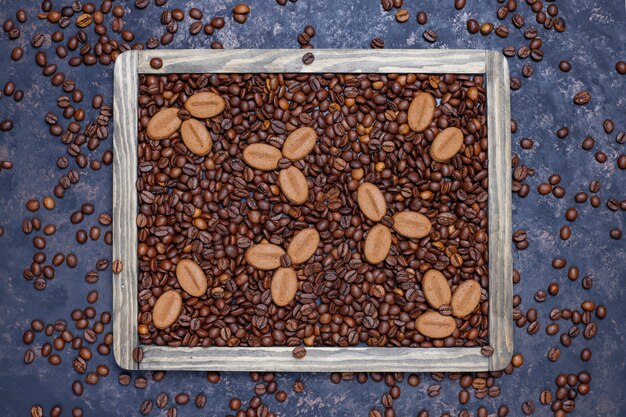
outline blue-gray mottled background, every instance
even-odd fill
[[[512,115],[519,123],[519,132],[513,136],[513,148],[524,163],[536,169],[536,175],[528,180],[532,192],[525,200],[514,196],[513,229],[527,229],[531,246],[525,251],[514,251],[514,266],[522,273],[522,281],[514,290],[523,297],[523,310],[534,306],[533,293],[554,280],[561,284],[560,294],[537,306],[542,329],[535,337],[516,329],[515,350],[525,355],[524,367],[497,381],[503,391],[501,397],[469,401],[469,411],[485,404],[492,416],[499,404],[509,404],[512,417],[521,415],[520,403],[530,398],[537,406],[536,415],[550,415],[548,407],[538,405],[538,393],[545,388],[554,389],[554,378],[559,372],[576,373],[585,369],[592,373],[591,394],[577,398],[575,416],[626,416],[624,333],[625,238],[618,242],[609,238],[610,228],[624,228],[624,212],[612,212],[605,207],[607,198],[626,199],[626,173],[617,168],[615,157],[626,150],[615,142],[616,133],[626,129],[626,78],[614,70],[617,59],[626,59],[626,17],[623,1],[557,1],[568,28],[564,34],[539,29],[546,58],[540,63],[510,58],[511,75],[520,76],[522,64],[531,63],[535,71],[512,96]],[[163,383],[150,382],[145,390],[120,386],[112,355],[103,358],[96,353],[89,369],[102,362],[111,368],[110,375],[95,386],[86,386],[82,397],[73,396],[70,383],[79,376],[70,367],[74,352],[65,348],[62,365],[52,368],[40,354],[32,365],[24,365],[22,335],[32,319],[68,320],[71,309],[86,307],[85,295],[94,288],[102,295],[95,306],[99,312],[111,309],[111,270],[100,273],[99,283],[89,286],[83,278],[99,258],[110,258],[112,250],[101,241],[78,246],[73,239],[77,228],[69,222],[69,214],[86,201],[96,204],[96,213],[111,213],[111,166],[98,171],[81,170],[81,182],[69,190],[53,211],[39,210],[43,224],[55,223],[60,231],[48,240],[47,257],[71,247],[80,258],[77,269],[57,268],[57,276],[42,293],[22,277],[22,269],[30,264],[33,252],[32,237],[21,233],[20,222],[29,215],[24,202],[50,194],[60,175],[54,161],[65,152],[65,145],[50,135],[43,118],[47,110],[55,110],[60,88],[53,87],[34,63],[35,52],[28,44],[35,31],[53,32],[55,27],[36,18],[40,2],[0,1],[0,20],[14,18],[16,9],[26,7],[29,17],[20,39],[10,42],[6,33],[0,33],[0,85],[11,79],[27,93],[20,104],[7,97],[0,98],[0,119],[11,118],[15,126],[11,132],[0,132],[0,158],[14,161],[15,169],[0,172],[0,224],[6,229],[0,243],[0,416],[28,416],[32,404],[42,404],[47,416],[53,404],[62,404],[66,416],[74,406],[81,406],[87,416],[135,416],[143,399],[155,399],[160,391],[171,395],[185,391],[193,397],[202,391],[210,400],[207,408],[199,412],[192,403],[179,408],[179,416],[227,415],[229,398],[236,395],[246,402],[251,398],[253,385],[247,373],[226,373],[218,385],[208,384],[205,373],[168,373]],[[212,37],[188,35],[189,17],[183,22],[171,48],[204,48],[217,39],[227,48],[298,48],[296,36],[310,23],[318,30],[312,42],[317,48],[368,48],[372,37],[384,38],[386,48],[489,48],[498,50],[510,44],[520,47],[525,43],[521,31],[513,28],[508,39],[469,34],[464,24],[470,16],[481,22],[496,20],[497,1],[472,1],[461,11],[454,10],[452,1],[404,0],[412,18],[405,25],[396,23],[393,13],[383,12],[377,0],[303,0],[281,7],[272,0],[252,0],[248,24],[238,25],[229,17],[225,27]],[[283,374],[278,375],[279,388],[290,393],[287,402],[278,405],[272,396],[262,397],[272,410],[284,416],[365,416],[372,406],[380,407],[380,397],[386,390],[385,384],[348,382],[332,386],[328,374]],[[546,361],[548,348],[559,345],[558,336],[545,336],[548,311],[554,306],[576,309],[585,298],[608,305],[608,317],[599,323],[598,336],[589,342],[578,336],[556,364]],[[413,416],[423,408],[438,416],[445,411],[455,415],[463,408],[457,403],[458,383],[445,380],[441,396],[432,400],[424,393],[432,377],[422,374],[422,385],[413,389],[402,383],[402,396],[394,403],[398,416]],[[111,104],[113,66],[71,67],[57,59],[49,42],[43,48],[54,63],[84,91],[87,121],[96,116],[88,103],[98,91]],[[125,3],[127,24],[142,42],[153,36],[160,37],[164,29],[157,21],[162,9],[152,4],[143,11]],[[205,13],[205,21],[216,15],[230,16],[234,1],[170,1],[169,7],[200,7]],[[553,257],[565,257],[570,265],[578,265],[582,276],[593,275],[593,290],[583,291],[579,282],[569,282],[566,269],[556,271],[549,266]],[[538,197],[536,186],[558,172],[567,191],[566,198]],[[590,180],[601,180],[601,207],[573,203],[574,193],[587,190]],[[558,238],[558,231],[565,222],[564,211],[573,204],[579,210],[579,218],[572,226],[572,238],[565,242]],[[573,95],[584,88],[594,96],[590,104],[580,107],[571,103]],[[10,50],[17,45],[26,46],[25,58],[16,63],[9,61]],[[529,7],[521,0],[518,9],[530,26],[537,26]],[[597,139],[593,153],[583,151],[579,145],[587,134]],[[429,45],[421,36],[426,27],[438,32],[438,42]],[[578,355],[584,345],[593,349],[593,360],[581,363]],[[519,148],[520,137],[532,137],[536,144],[529,152]],[[616,131],[607,136],[601,126],[606,117],[615,121]],[[418,10],[428,12],[428,24],[423,28],[414,21]],[[304,394],[294,394],[291,385],[299,377],[305,384]],[[570,128],[570,136],[562,141],[553,134],[561,126]],[[606,152],[609,161],[601,165],[594,160],[595,149]],[[564,58],[573,64],[568,74],[559,71],[558,62]],[[99,158],[112,142],[110,138],[89,156]],[[48,339],[39,334],[33,346],[37,349]],[[80,227],[95,225],[97,216],[90,216]],[[150,415],[165,415],[166,411],[155,408]]]

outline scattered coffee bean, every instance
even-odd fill
[[[156,69],[161,69],[163,65],[163,61],[161,58],[155,57],[150,60],[150,64],[151,68]]]
[[[312,64],[315,58],[313,54],[313,53],[308,52],[304,54],[302,58],[302,62],[306,65],[308,65]]]
[[[292,352],[293,357],[297,359],[301,359],[305,357],[306,353],[306,349],[302,346],[297,346],[299,347],[294,348]]]

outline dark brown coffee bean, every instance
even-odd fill
[[[534,414],[535,409],[534,405],[531,401],[527,401],[522,404],[522,410],[525,415],[530,415]]]
[[[508,37],[509,33],[509,30],[507,26],[501,25],[497,27],[496,26],[495,32],[498,37],[504,38]]]
[[[70,217],[70,220],[72,224],[78,224],[82,222],[84,218],[84,214],[82,212],[78,211],[74,212],[73,212]]]
[[[295,348],[294,348],[292,352],[293,357],[297,359],[301,359],[305,357],[306,355],[306,350],[303,346],[299,346]]]
[[[150,60],[150,66],[154,69],[158,69],[162,68],[163,64],[163,62],[161,58],[155,57]]]
[[[137,347],[133,349],[133,361],[136,363],[140,363],[143,359],[143,350],[141,347]]]
[[[552,362],[556,362],[560,357],[560,349],[555,347],[554,347],[550,349],[548,353],[548,359]]]
[[[510,89],[514,91],[518,90],[520,89],[522,84],[520,79],[517,77],[511,77],[510,80]]]
[[[19,47],[15,47],[12,51],[10,55],[11,60],[18,62],[23,56],[24,51],[23,48]]]
[[[574,103],[578,105],[584,105],[588,104],[591,100],[591,98],[592,98],[590,93],[586,91],[582,91],[580,92],[575,94],[574,98],[573,99]]]
[[[294,392],[298,393],[302,393],[304,390],[304,384],[299,380],[298,380],[294,382],[293,387]]]
[[[517,51],[515,47],[513,46],[505,46],[502,51],[505,56],[508,57],[512,57],[516,55]]]
[[[383,49],[384,47],[384,42],[382,39],[378,38],[374,38],[371,42],[370,45],[372,49]]]
[[[622,232],[621,229],[617,228],[614,228],[610,230],[609,235],[611,238],[612,239],[617,240],[621,240],[622,236]]]
[[[153,402],[150,400],[144,400],[141,405],[140,408],[140,413],[143,415],[149,415],[152,410],[153,406]]]
[[[585,138],[582,143],[582,148],[587,151],[592,150],[595,144],[595,140],[591,137],[589,136]]]
[[[566,138],[569,134],[569,129],[566,127],[562,127],[556,131],[556,134],[558,138],[562,139]]]
[[[198,22],[195,22],[190,25],[189,31],[191,35],[197,35],[202,30],[203,26],[202,22]]]
[[[308,52],[302,56],[302,61],[305,65],[309,65],[312,64],[315,58],[313,54],[313,53]]]
[[[45,43],[46,37],[43,33],[35,33],[31,39],[31,44],[34,48],[38,48],[42,46]]]
[[[212,19],[210,24],[213,28],[218,29],[219,29],[223,28],[225,24],[225,20],[223,17],[217,16]]]
[[[597,331],[597,326],[595,322],[590,322],[590,323],[586,325],[583,332],[583,336],[587,339],[591,339],[592,338],[596,335]]]
[[[600,198],[597,196],[592,196],[590,200],[590,203],[593,207],[597,207],[596,208],[600,206],[601,202]]]
[[[419,25],[424,25],[426,24],[428,20],[428,16],[426,12],[422,11],[419,11],[417,14],[416,19]]]
[[[147,386],[148,382],[146,378],[144,377],[136,377],[134,381],[134,384],[135,388],[140,389],[145,389]]]
[[[528,78],[532,75],[533,71],[533,70],[532,66],[528,65],[524,65],[522,69],[522,75],[527,78]]]
[[[572,207],[572,208],[567,209],[565,216],[568,221],[572,222],[576,220],[578,215],[578,213],[576,209]]]
[[[441,394],[441,386],[437,384],[432,384],[434,385],[430,385],[427,389],[427,393],[429,397],[435,397]]]
[[[512,23],[517,27],[520,28],[524,26],[525,24],[525,20],[521,14],[518,13],[514,15],[512,19]]]
[[[560,61],[559,65],[559,69],[563,72],[569,72],[571,69],[571,65],[568,61],[562,60],[564,61]]]
[[[25,364],[29,364],[33,362],[35,358],[35,352],[31,349],[29,349],[25,351],[24,356],[24,362]]]
[[[481,354],[488,357],[493,355],[494,351],[493,347],[487,345],[481,347]]]
[[[583,348],[581,351],[580,356],[581,360],[585,362],[591,360],[592,352],[589,348]]]
[[[118,381],[120,385],[129,385],[131,381],[131,377],[129,374],[125,373],[121,373],[118,378]]]
[[[189,394],[184,393],[180,393],[175,396],[175,402],[180,405],[186,405],[189,401],[190,399]]]
[[[204,408],[206,405],[207,399],[206,401],[206,396],[202,394],[198,394],[195,398],[195,400],[194,402],[197,408]]]
[[[429,42],[431,43],[436,42],[437,38],[437,33],[432,29],[427,29],[423,34],[424,39]]]

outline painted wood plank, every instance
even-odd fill
[[[114,301],[114,354],[119,365],[125,369],[313,371],[478,371],[503,368],[508,363],[512,350],[512,297],[510,236],[511,230],[510,151],[508,66],[498,52],[455,50],[391,50],[377,51],[355,50],[315,50],[316,60],[312,65],[304,66],[301,61],[303,50],[236,50],[232,51],[206,50],[154,51],[131,51],[120,55],[115,66],[114,135],[114,259],[121,259],[125,266],[121,274],[113,277]],[[497,350],[491,358],[481,356],[479,348],[308,348],[305,359],[295,360],[289,347],[261,348],[240,347],[234,348],[175,348],[144,346],[144,360],[139,364],[132,362],[132,352],[139,342],[137,334],[137,233],[135,221],[137,210],[137,193],[135,187],[137,176],[137,105],[138,73],[169,73],[174,72],[329,72],[352,73],[422,72],[487,73],[487,95],[489,138],[490,300],[490,344]],[[164,58],[164,66],[159,70],[150,69],[149,60],[156,56]]]
[[[302,50],[287,49],[255,50],[146,50],[140,52],[138,68],[139,73],[158,73],[162,74],[182,72],[199,73],[207,72],[220,73],[257,73],[261,72],[272,73],[292,72],[311,73],[404,73],[411,72],[434,73],[469,73],[476,74],[485,72],[486,50],[417,50],[413,49],[383,50],[332,50],[328,49]],[[151,68],[149,62],[154,57],[163,58],[163,67],[157,70]],[[302,56],[307,52],[315,53],[315,61],[309,65],[303,65]]]
[[[346,371],[379,372],[394,370],[431,372],[438,371],[474,371],[478,369],[487,370],[489,359],[480,353],[480,348],[378,348],[356,347],[345,348],[331,347],[307,348],[306,356],[302,359],[294,359],[291,353],[293,348],[287,347],[260,348],[234,347],[189,348],[185,347],[176,348],[145,346],[144,357],[139,369],[148,370],[168,369],[173,370],[260,371],[300,371],[331,372]]]
[[[487,55],[487,83],[489,175],[489,197],[488,210],[489,232],[489,299],[489,340],[494,352],[489,361],[489,370],[501,370],[509,364],[513,351],[512,280],[512,240],[511,153],[509,76],[507,60],[499,53],[491,50]]]
[[[137,128],[138,88],[137,51],[129,51],[120,55],[116,61],[114,72],[114,102],[113,109],[114,127],[113,150],[113,259],[120,259],[124,265],[121,273],[113,275],[113,305],[114,355],[117,362],[123,369],[137,369],[132,359],[132,349],[139,344],[137,332],[137,312],[138,308],[137,295],[137,273],[138,269],[137,254],[137,229],[136,225],[137,195],[135,185],[137,177]]]

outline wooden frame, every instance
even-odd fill
[[[118,365],[125,369],[162,370],[273,371],[476,371],[501,370],[510,363],[513,347],[512,302],[510,103],[508,63],[499,52],[476,50],[314,50],[315,60],[310,66],[302,64],[302,50],[146,50],[126,52],[119,56],[115,65],[114,85],[113,258],[122,260],[124,267],[121,273],[113,276],[114,355]],[[489,357],[482,355],[479,347],[440,348],[308,347],[306,357],[302,359],[292,358],[292,347],[216,347],[204,348],[143,346],[143,362],[135,363],[132,358],[133,349],[139,345],[137,330],[137,269],[137,229],[135,221],[138,207],[136,186],[137,172],[137,126],[138,74],[199,73],[271,73],[292,72],[315,73],[456,73],[485,74],[487,83],[489,182],[489,341],[495,352]],[[149,66],[152,57],[163,58],[163,67],[157,70]]]

